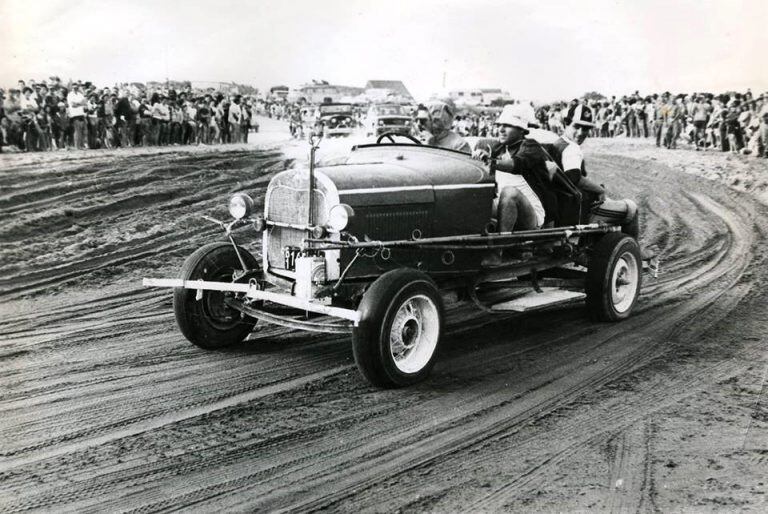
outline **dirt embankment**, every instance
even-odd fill
[[[495,512],[500,510],[697,511],[767,510],[768,400],[764,397],[768,324],[767,208],[747,195],[682,172],[676,161],[683,151],[669,152],[631,143],[588,142],[589,171],[616,196],[634,197],[643,209],[644,243],[659,249],[663,275],[646,281],[637,315],[619,324],[591,324],[578,306],[525,316],[494,318],[463,305],[451,306],[449,331],[438,363],[429,381],[404,391],[375,391],[358,377],[346,338],[298,333],[259,324],[248,342],[226,351],[204,352],[186,342],[175,327],[168,291],[140,288],[141,276],[172,276],[192,249],[219,236],[219,229],[197,217],[204,212],[225,218],[228,193],[248,189],[259,199],[270,177],[290,163],[284,153],[237,148],[168,152],[146,155],[95,154],[84,161],[6,162],[0,177],[0,211],[3,215],[0,344],[0,504],[4,510],[281,510]],[[694,163],[710,158],[690,152]],[[305,151],[293,145],[290,156]]]
[[[748,193],[762,203],[768,206],[768,159],[749,155],[735,154],[713,150],[695,151],[692,147],[670,150],[656,147],[650,139],[616,138],[618,139],[589,139],[585,145],[588,153],[602,153],[627,156],[660,164],[657,174],[670,168],[717,182],[737,191]]]

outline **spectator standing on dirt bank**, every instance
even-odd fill
[[[209,144],[209,138],[211,117],[211,113],[207,97],[198,100],[196,121],[197,123],[197,131],[198,143],[205,144]]]
[[[247,102],[241,100],[241,126],[240,130],[241,138],[241,142],[246,143],[248,142],[248,138],[249,132],[251,125],[252,114],[250,106]]]
[[[98,100],[95,93],[91,93],[88,97],[86,108],[87,132],[88,149],[95,149],[99,148],[98,140],[99,134],[99,129]]]
[[[173,103],[170,107],[171,116],[170,127],[170,143],[175,145],[178,144],[182,144],[183,140],[184,118],[184,113],[180,103]]]
[[[240,107],[240,96],[236,96],[229,107],[228,116],[229,138],[228,142],[235,143],[240,142],[240,128],[242,113]]]
[[[40,109],[37,101],[33,94],[34,92],[31,87],[27,86],[23,89],[20,101],[21,114],[23,126],[23,143],[25,152],[38,149],[40,137],[40,129],[37,120],[37,115]]]
[[[155,145],[164,145],[168,144],[168,140],[170,117],[170,110],[166,96],[161,94],[156,97],[152,103],[153,143]]]
[[[418,109],[417,120],[424,131],[423,133],[426,140],[425,144],[458,151],[471,154],[471,146],[460,136],[450,130],[456,111],[455,106],[451,100],[433,100],[427,104],[425,108]]]
[[[695,134],[694,139],[696,150],[698,150],[702,147],[705,147],[706,129],[710,114],[708,105],[703,96],[696,96],[693,101],[693,121],[695,129]]]
[[[133,134],[135,130],[135,115],[126,91],[121,89],[118,94],[118,99],[114,109],[114,113],[116,126],[116,142],[118,146],[125,147],[132,146]]]
[[[80,82],[77,82],[72,85],[72,89],[67,96],[68,112],[69,120],[72,131],[74,148],[79,149],[85,149],[86,130],[85,109],[88,102],[82,92],[82,86]]]
[[[194,99],[191,98],[185,101],[184,109],[183,113],[184,121],[183,139],[182,144],[197,144],[197,109],[195,105]]]

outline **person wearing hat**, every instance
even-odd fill
[[[451,130],[451,128],[455,115],[456,108],[452,100],[447,99],[443,100],[433,100],[429,102],[417,111],[417,125],[425,130],[425,143],[426,145],[449,149],[469,154],[471,153],[471,147],[462,137]]]
[[[494,160],[499,194],[494,202],[494,212],[497,218],[500,232],[535,229],[554,219],[557,209],[557,197],[548,185],[550,176],[546,163],[548,159],[546,153],[537,141],[524,137],[529,133],[527,121],[520,116],[519,107],[514,105],[506,105],[495,123],[499,128],[499,140],[485,139],[478,142],[473,158],[485,161]],[[491,266],[503,263],[501,252],[496,251],[486,256],[482,265]]]
[[[159,145],[166,145],[168,141],[170,118],[170,109],[168,105],[168,98],[163,94],[153,95],[151,103],[152,104],[151,111],[153,132],[152,130],[152,144],[156,146]]]
[[[520,116],[528,122],[529,132],[526,137],[539,143],[557,168],[551,168],[552,162],[547,163],[551,176],[556,173],[557,169],[561,170],[576,187],[581,191],[583,208],[589,208],[595,204],[602,202],[605,198],[604,188],[587,178],[584,156],[581,145],[594,127],[593,118],[593,111],[587,106],[579,104],[571,107],[568,117],[569,123],[560,137],[553,132],[540,129],[531,119],[533,109],[524,105]]]
[[[24,151],[30,151],[38,148],[40,137],[40,131],[36,118],[37,114],[40,110],[33,88],[29,86],[25,86],[22,90],[22,95],[20,99],[20,111],[22,122]]]

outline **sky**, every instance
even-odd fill
[[[764,63],[768,41],[768,0],[584,0],[576,1],[466,0],[313,0],[196,0],[172,1],[154,0],[0,0],[0,86],[14,86],[19,78],[45,79],[51,75],[92,81],[103,87],[117,82],[158,80],[233,81],[265,89],[278,84],[297,86],[315,79],[362,87],[369,80],[402,80],[418,100],[446,89],[499,87],[517,98],[542,101],[573,98],[589,91],[613,94],[741,90],[768,91],[768,66]]]

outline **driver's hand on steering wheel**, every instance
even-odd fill
[[[474,160],[479,160],[485,163],[488,163],[490,158],[490,152],[487,150],[478,148],[474,150],[471,156]]]

